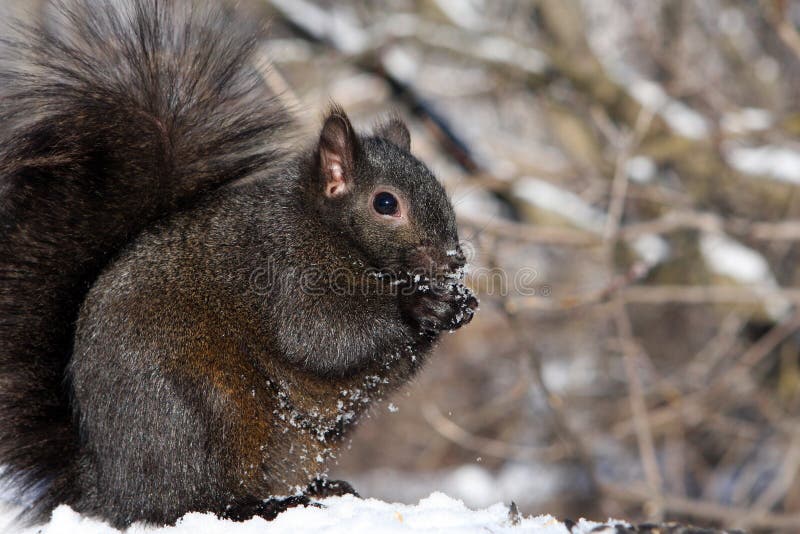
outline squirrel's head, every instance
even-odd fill
[[[325,118],[316,150],[315,162],[318,177],[317,190],[320,208],[325,215],[325,220],[335,224],[365,255],[373,267],[391,272],[401,277],[411,274],[441,275],[458,271],[466,262],[459,244],[454,212],[445,190],[427,167],[410,153],[410,137],[408,129],[400,119],[393,118],[377,126],[371,135],[358,135],[343,110],[335,105]]]

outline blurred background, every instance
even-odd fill
[[[473,262],[468,281],[481,298],[481,310],[469,327],[446,339],[413,385],[375,409],[340,456],[332,476],[349,480],[365,496],[411,503],[439,489],[476,507],[513,499],[523,513],[603,520],[610,516],[638,521],[672,519],[701,525],[746,528],[754,532],[800,532],[800,246],[800,2],[773,0],[390,0],[242,0],[237,3],[270,28],[263,49],[265,78],[301,116],[312,136],[330,99],[344,105],[358,126],[367,127],[392,110],[411,125],[414,152],[428,163],[450,191]],[[35,4],[26,0],[3,0],[0,15],[9,16]]]

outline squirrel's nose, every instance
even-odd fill
[[[413,251],[409,258],[410,265],[424,270],[432,275],[441,274],[455,273],[465,266],[466,262],[466,257],[461,247],[457,245],[447,248],[440,246],[430,245],[423,243]]]

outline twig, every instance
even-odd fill
[[[717,334],[691,359],[685,373],[686,378],[695,384],[704,384],[709,375],[726,354],[735,346],[739,335],[746,322],[740,313],[733,311],[722,320]]]
[[[662,486],[663,484],[658,464],[652,432],[644,396],[644,391],[638,371],[640,349],[633,339],[632,327],[623,300],[616,298],[614,304],[614,317],[618,335],[622,346],[623,361],[629,389],[630,402],[640,455],[647,482],[651,495],[652,503],[655,507],[654,515],[659,519],[663,511],[661,503]]]
[[[749,520],[745,518],[749,511],[740,508],[721,505],[717,503],[700,500],[664,495],[661,502],[666,511],[712,521],[718,521],[738,527],[746,525],[751,529],[784,530],[795,533],[800,522],[800,514],[784,514],[768,513]],[[648,489],[634,484],[623,486],[617,484],[603,483],[602,487],[603,491],[613,498],[640,504],[648,502],[651,497]]]
[[[800,60],[800,35],[787,15],[787,10],[788,6],[786,0],[771,0],[771,2],[762,1],[762,4],[772,3],[772,9],[768,6],[765,7],[768,14],[766,18],[772,24],[781,40],[794,55]]]
[[[800,304],[800,289],[773,287],[703,286],[681,286],[663,285],[661,286],[637,286],[623,287],[622,292],[623,297],[627,303],[638,303],[659,304],[672,303],[695,304],[722,303],[735,304],[760,303],[770,299],[779,298],[795,304]]]
[[[362,28],[340,19],[335,18],[331,12],[305,0],[268,0],[269,4],[278,11],[283,18],[310,40],[328,45],[335,50],[350,57],[353,62],[362,69],[382,77],[390,86],[398,99],[404,102],[412,113],[420,118],[443,149],[468,173],[486,173],[485,169],[478,163],[468,145],[452,127],[447,119],[427,99],[423,98],[409,80],[403,78],[401,73],[394,72],[389,64],[385,61],[380,49],[370,42],[368,33]]]
[[[569,449],[561,445],[555,445],[548,447],[536,447],[513,444],[507,442],[479,436],[469,432],[444,416],[438,408],[432,403],[425,403],[422,407],[422,414],[425,419],[440,435],[466,449],[485,455],[503,459],[524,460],[556,461],[570,454]]]
[[[460,213],[458,218],[461,223],[479,232],[507,239],[533,243],[584,247],[599,244],[598,236],[581,230],[559,227],[540,227],[489,217],[474,213],[470,214]]]
[[[714,213],[690,211],[671,211],[661,217],[647,221],[629,224],[620,229],[623,239],[630,240],[649,234],[665,234],[681,230],[696,230],[713,233],[725,232],[734,236],[764,241],[795,241],[800,240],[800,221],[794,220],[775,222],[754,222],[739,218],[735,219],[725,219]]]
[[[643,262],[635,262],[626,273],[615,275],[608,284],[597,290],[581,294],[568,295],[564,296],[528,297],[511,298],[506,301],[506,309],[515,312],[526,309],[532,309],[557,312],[564,312],[608,303],[617,295],[626,288],[645,278],[652,268]]]
[[[577,458],[584,467],[591,483],[590,493],[596,493],[599,487],[597,483],[597,471],[590,447],[585,441],[582,435],[573,429],[566,414],[563,400],[551,391],[545,380],[543,375],[541,358],[525,335],[526,330],[518,324],[515,314],[506,309],[506,318],[517,327],[513,330],[518,333],[517,338],[521,352],[527,354],[535,383],[541,392],[551,414],[556,431],[564,443],[573,450]]]
[[[783,499],[794,482],[800,466],[800,432],[795,431],[782,464],[778,470],[772,482],[759,496],[754,505],[754,509],[745,521],[748,526],[751,522],[769,512],[777,503]]]
[[[608,209],[607,223],[604,232],[604,241],[616,240],[621,223],[627,194],[628,182],[627,165],[632,153],[647,133],[654,116],[654,112],[646,108],[642,108],[639,113],[632,133],[626,136],[619,136],[623,138],[617,143],[618,151],[611,191],[611,198]]]
[[[726,220],[714,214],[699,212],[682,211],[670,212],[663,216],[649,221],[632,223],[619,226],[618,237],[628,243],[645,235],[658,234],[667,234],[680,230],[697,230],[714,233],[724,232],[733,236],[763,241],[800,241],[800,221],[764,222],[750,222],[742,219]],[[550,226],[538,226],[488,218],[475,214],[460,214],[460,219],[467,225],[480,228],[487,233],[512,240],[568,246],[592,246],[601,244],[601,238],[595,234],[582,229]],[[496,190],[491,184],[486,184],[490,190]]]

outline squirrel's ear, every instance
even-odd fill
[[[393,116],[388,120],[377,125],[373,133],[377,137],[385,139],[402,149],[410,152],[410,134],[408,129],[404,122],[397,116]]]
[[[352,189],[356,156],[358,151],[358,138],[345,112],[339,106],[333,106],[324,121],[318,144],[318,158],[320,174],[324,180],[324,194],[330,198],[339,197]]]

